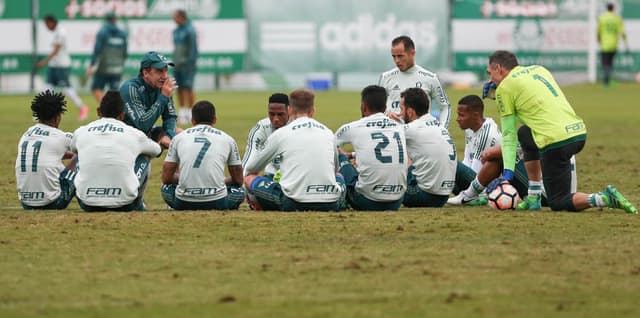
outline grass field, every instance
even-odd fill
[[[32,124],[29,109],[31,96],[0,96],[3,124],[0,128],[0,142],[5,145],[0,155],[4,177],[0,182],[0,317],[266,317],[553,317],[639,317],[638,296],[640,292],[640,218],[613,210],[592,209],[581,213],[554,213],[546,209],[540,213],[495,212],[486,207],[446,207],[442,209],[403,209],[395,213],[275,213],[251,212],[244,203],[240,212],[168,212],[159,194],[161,159],[155,159],[146,200],[149,212],[87,214],[80,211],[75,200],[66,212],[25,212],[20,209],[15,187],[14,166],[19,136]],[[636,157],[640,133],[637,84],[619,84],[616,88],[607,90],[595,85],[566,86],[565,92],[578,114],[584,118],[588,129],[587,147],[577,156],[579,190],[586,192],[600,191],[606,184],[614,184],[636,205],[640,204],[640,175]],[[248,131],[257,120],[266,116],[266,101],[270,92],[217,92],[197,96],[214,101],[218,112],[218,127],[235,137],[243,152]],[[333,129],[359,117],[359,92],[320,92],[316,96],[317,118]],[[72,132],[79,124],[76,110],[71,104],[60,128]],[[461,154],[464,136],[453,121],[450,129]],[[448,90],[453,105],[463,96],[480,90]],[[487,102],[487,116],[497,117],[493,102]]]

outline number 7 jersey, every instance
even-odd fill
[[[402,198],[406,189],[407,163],[408,159],[407,155],[405,134],[403,126],[390,119],[382,113],[377,113],[344,125],[337,131],[336,136],[338,146],[351,143],[356,153],[356,163],[359,176],[356,185],[356,191],[371,200],[383,202],[394,201]]]

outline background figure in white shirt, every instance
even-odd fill
[[[15,166],[16,182],[19,199],[25,210],[38,209],[65,209],[73,198],[75,193],[73,182],[75,174],[73,170],[73,158],[67,168],[60,160],[74,157],[70,150],[72,134],[64,132],[58,129],[63,114],[67,109],[64,95],[48,90],[36,95],[31,104],[32,115],[37,119],[38,123],[29,128],[22,136],[18,144],[18,153]]]
[[[289,97],[291,104],[289,108],[290,123],[272,133],[265,143],[264,148],[249,159],[245,167],[248,174],[245,180],[245,188],[255,196],[261,206],[273,204],[283,211],[304,211],[308,210],[327,211],[339,211],[344,205],[344,180],[337,172],[337,149],[335,137],[329,128],[312,118],[315,112],[314,95],[309,89],[299,89],[292,92]],[[257,174],[276,157],[280,157],[281,178],[278,183]]]
[[[444,206],[454,186],[455,181],[457,159],[455,145],[448,132],[445,128],[438,125],[438,121],[429,112],[429,99],[425,92],[418,88],[410,88],[401,93],[401,114],[405,122],[405,132],[408,156],[412,163],[408,170],[407,183],[407,189],[402,203],[408,207],[440,207]]]
[[[483,164],[481,160],[481,154],[487,149],[501,144],[502,137],[500,129],[492,118],[484,117],[484,105],[482,99],[476,95],[467,95],[460,99],[457,108],[457,117],[456,121],[461,129],[465,131],[465,140],[464,157],[462,162],[458,162],[456,177],[456,185],[452,193],[457,194],[469,186],[479,172]]]
[[[75,179],[76,195],[81,208],[87,212],[106,211],[121,211],[144,210],[143,194],[149,171],[149,159],[143,159],[141,155],[156,157],[161,153],[160,145],[147,137],[144,133],[137,129],[124,123],[124,103],[118,91],[110,90],[104,96],[98,109],[98,114],[101,118],[77,129],[74,133],[71,149],[78,154],[77,175]]]
[[[336,133],[338,146],[350,143],[357,154],[355,158],[356,166],[352,165],[347,154],[340,154],[340,173],[344,176],[347,187],[347,201],[351,207],[357,210],[398,210],[402,203],[402,198],[406,189],[408,161],[404,129],[402,125],[392,120],[384,114],[386,98],[386,92],[384,88],[376,85],[371,85],[364,88],[361,93],[361,110],[362,118],[342,126]]]
[[[53,32],[52,49],[51,53],[42,60],[37,63],[37,67],[41,68],[48,65],[46,76],[46,85],[45,90],[50,90],[54,87],[60,87],[66,96],[70,98],[79,109],[79,120],[85,120],[88,115],[89,109],[80,98],[75,89],[70,85],[69,75],[71,67],[71,59],[66,47],[66,34],[65,30],[59,27],[57,18],[51,14],[44,16],[44,22],[48,30]]]
[[[174,210],[221,210],[238,209],[239,205],[244,201],[245,193],[242,187],[243,179],[241,161],[237,145],[234,139],[224,132],[211,126],[217,122],[215,106],[208,101],[198,101],[191,109],[191,120],[193,127],[187,129],[173,138],[163,165],[162,176],[163,185],[161,191],[163,199]],[[225,177],[225,166],[229,169],[230,177]]]
[[[447,96],[436,74],[416,64],[415,63],[415,46],[413,40],[407,36],[402,35],[392,40],[391,54],[394,60],[396,67],[382,74],[379,79],[378,85],[384,87],[388,93],[386,112],[390,117],[396,120],[401,120],[399,115],[400,111],[400,93],[408,88],[415,87],[423,89],[429,98],[430,104],[437,107],[431,107],[432,114],[439,120],[440,125],[448,130],[451,114],[451,106]]]
[[[288,95],[281,93],[273,93],[268,100],[268,117],[261,119],[249,132],[244,155],[242,162],[244,176],[248,175],[244,168],[251,157],[256,155],[263,147],[267,139],[273,132],[287,124],[289,120],[288,107],[289,109],[289,99]],[[272,162],[268,163],[264,170],[264,177],[273,181],[275,176],[275,181],[278,182],[280,177],[279,172],[280,158],[276,157]],[[259,206],[252,194],[248,193],[247,200],[251,208],[255,210],[277,210],[278,206]]]

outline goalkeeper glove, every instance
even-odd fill
[[[484,84],[483,89],[482,98],[484,99],[488,97],[492,99],[496,99],[495,98],[494,92],[497,87],[497,85],[491,81]]]
[[[498,185],[504,183],[511,183],[511,179],[512,181],[514,177],[514,173],[513,171],[508,169],[504,169],[502,175],[498,178],[495,179],[487,185],[486,189],[486,193],[490,193],[497,188]]]

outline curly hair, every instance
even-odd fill
[[[37,94],[32,101],[31,106],[32,115],[39,121],[47,121],[51,120],[67,111],[67,103],[64,95],[60,92],[57,93],[52,90],[46,90]]]

